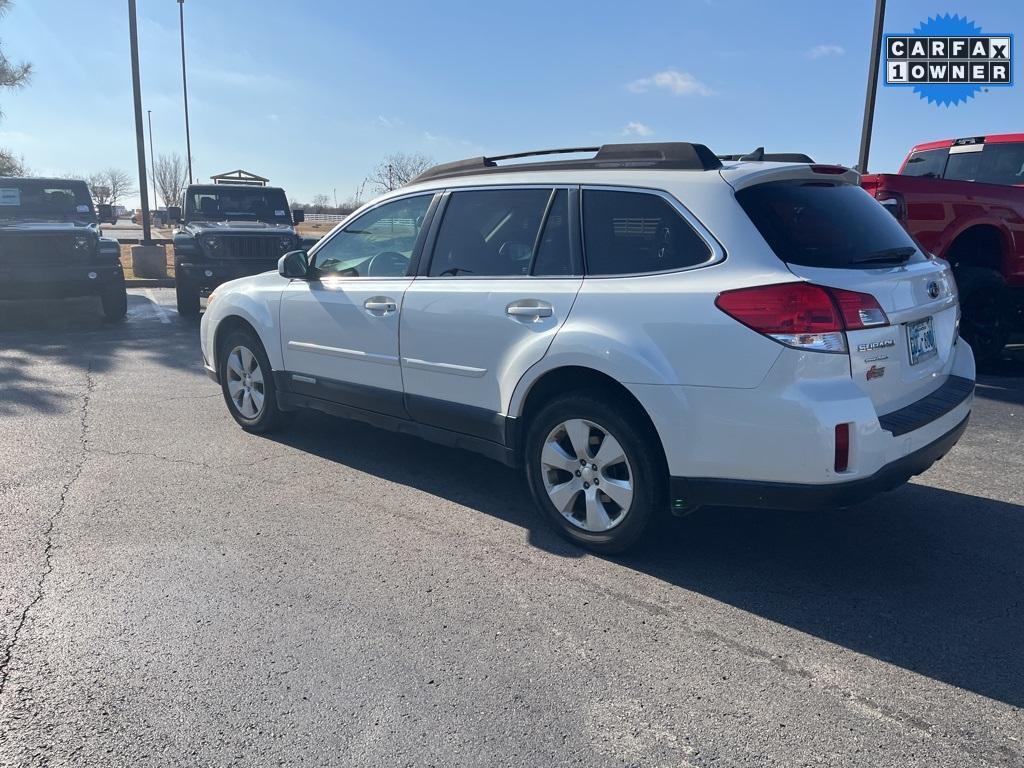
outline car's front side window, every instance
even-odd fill
[[[320,276],[361,277],[402,277],[408,274],[414,247],[433,195],[425,194],[392,201],[374,208],[347,225],[316,251],[314,265]]]

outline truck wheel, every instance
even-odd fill
[[[127,315],[127,297],[125,285],[123,279],[112,285],[106,288],[100,295],[103,313],[107,321],[113,322],[121,320]]]
[[[1012,313],[1010,295],[1003,277],[993,270],[981,268],[963,268],[956,273],[962,314],[960,334],[971,345],[977,364],[987,364],[998,360],[1009,338],[1012,321]]]
[[[180,317],[187,318],[195,318],[199,316],[200,312],[200,298],[198,289],[192,286],[186,280],[180,279],[176,281],[176,292],[177,310]]]

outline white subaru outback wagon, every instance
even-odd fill
[[[225,283],[211,296],[200,330],[207,373],[220,383],[228,410],[244,429],[260,433],[278,425],[284,412],[307,407],[475,451],[524,470],[535,503],[562,534],[591,549],[615,553],[634,543],[658,515],[708,505],[808,509],[851,505],[903,483],[950,451],[966,427],[973,400],[975,369],[971,348],[958,337],[959,305],[950,265],[921,251],[891,215],[858,186],[856,173],[835,165],[720,160],[700,143],[620,144],[574,151],[576,158],[522,162],[521,158],[551,152],[466,160],[431,168],[407,186],[363,206],[310,250],[282,256],[278,271]]]

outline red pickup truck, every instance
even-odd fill
[[[1024,326],[1024,133],[942,140],[917,145],[910,151],[898,174],[871,174],[862,176],[862,186],[888,208],[926,250],[952,263],[959,287],[962,311],[961,333],[972,346],[978,362],[991,362],[999,357],[1012,332]]]

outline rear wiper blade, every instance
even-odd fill
[[[879,250],[860,257],[851,258],[851,263],[872,263],[876,262],[883,263],[903,263],[916,253],[917,248],[910,246]]]

